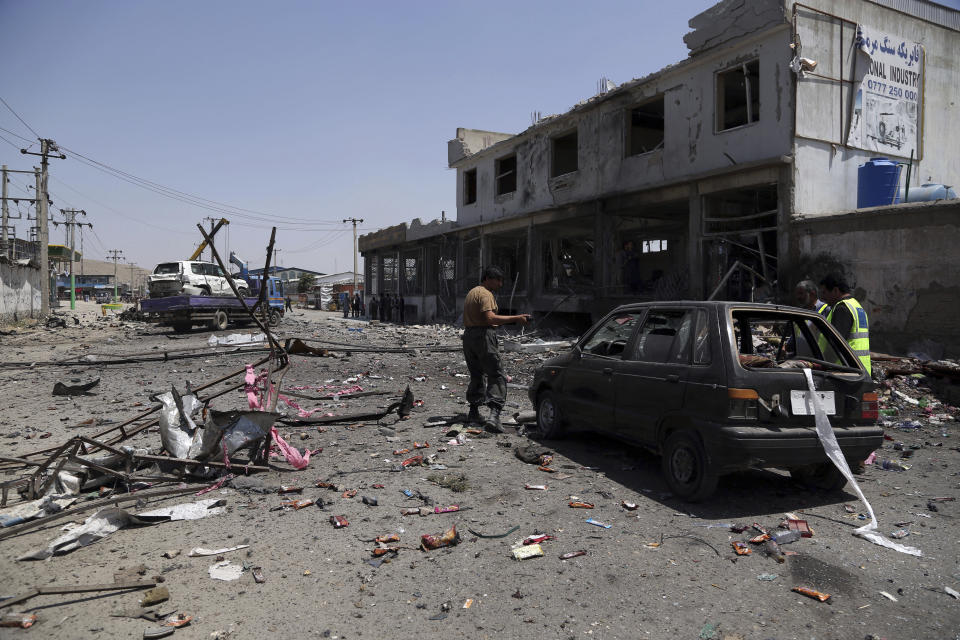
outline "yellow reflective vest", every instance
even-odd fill
[[[866,369],[868,373],[872,375],[872,369],[869,348],[869,340],[868,321],[866,312],[855,298],[850,297],[839,300],[833,307],[826,320],[832,324],[832,318],[838,306],[842,304],[847,306],[853,319],[853,321],[847,341],[851,349]],[[826,343],[826,338],[822,335],[819,340],[821,351],[825,351]]]

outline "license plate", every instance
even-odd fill
[[[793,415],[811,415],[815,414],[812,393],[813,392],[801,390],[793,390],[791,393],[791,407]],[[826,415],[836,415],[834,392],[830,391],[824,392],[816,392],[819,396]]]

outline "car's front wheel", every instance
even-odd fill
[[[795,480],[808,487],[832,492],[842,490],[847,483],[847,479],[832,462],[827,462],[797,467],[790,469],[791,477]]]
[[[561,437],[563,432],[561,411],[555,394],[551,391],[544,391],[538,395],[537,414],[537,423],[539,432],[542,437],[549,439],[553,439]]]
[[[662,446],[662,471],[671,490],[677,497],[689,502],[699,502],[711,496],[717,487],[718,476],[712,469],[701,440],[693,431],[681,430],[671,433]]]

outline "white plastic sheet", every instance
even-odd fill
[[[804,373],[813,401],[816,428],[818,436],[828,457],[847,479],[865,506],[867,510],[871,520],[868,524],[855,530],[854,534],[882,546],[904,553],[916,556],[923,556],[919,549],[894,542],[878,533],[878,523],[873,510],[855,479],[841,450],[814,384],[812,373],[809,368],[803,368]]]
[[[259,343],[263,342],[267,338],[263,332],[254,334],[243,334],[239,333],[223,336],[211,335],[208,340],[208,345],[213,346],[235,345]]]

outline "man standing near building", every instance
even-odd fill
[[[826,275],[820,282],[821,297],[833,307],[827,319],[848,343],[851,349],[864,366],[868,373],[872,373],[871,361],[869,351],[869,339],[868,320],[866,312],[860,304],[850,293],[850,288],[843,278],[832,273]]]
[[[832,308],[818,297],[818,289],[816,284],[811,280],[807,279],[799,282],[796,286],[794,292],[794,296],[798,307],[815,311],[825,318],[828,318]]]
[[[466,294],[463,313],[465,330],[463,336],[463,351],[471,379],[466,394],[470,406],[468,422],[481,423],[480,406],[485,403],[489,410],[488,416],[482,420],[485,428],[490,432],[501,433],[500,415],[506,399],[506,379],[502,369],[496,327],[507,324],[527,324],[532,317],[527,314],[507,316],[497,315],[498,307],[493,293],[503,286],[504,274],[498,267],[488,267],[483,271],[480,285],[473,288]]]

